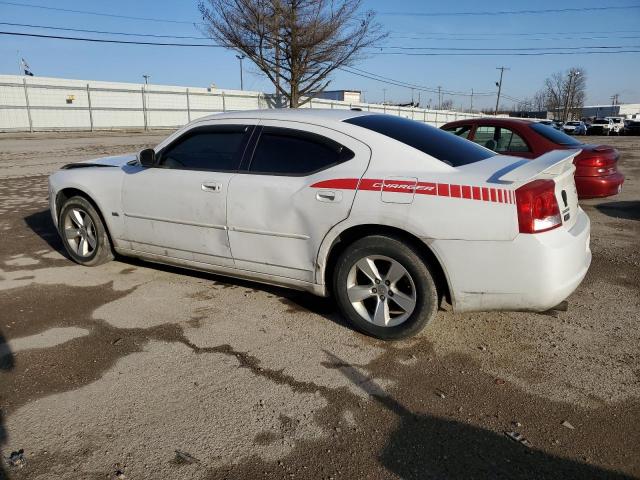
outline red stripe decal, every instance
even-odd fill
[[[332,179],[318,182],[312,185],[311,184],[311,188],[330,188],[350,190],[355,190],[358,185],[358,179]]]
[[[427,182],[419,182],[416,186],[416,194],[436,195],[436,185],[435,183]]]
[[[381,191],[382,187],[382,180],[378,179],[362,179],[360,182],[358,189],[362,190],[375,191]]]
[[[437,187],[437,195],[440,196],[450,196],[449,189],[449,185],[447,184],[438,184]]]
[[[463,185],[428,182],[414,182],[406,180],[395,180],[344,178],[320,181],[311,185],[311,188],[353,190],[372,191],[428,195],[434,195],[446,197],[470,199],[482,201],[515,204],[515,196],[512,190]]]

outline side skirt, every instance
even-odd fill
[[[207,263],[181,259],[129,249],[118,247],[114,247],[115,251],[122,256],[138,258],[149,262],[173,266],[235,278],[252,281],[282,287],[309,292],[315,295],[324,297],[328,296],[326,286],[280,276],[272,275],[230,267],[207,264]]]

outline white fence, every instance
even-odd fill
[[[176,128],[205,115],[229,111],[277,108],[273,97],[260,92],[123,83],[9,75],[0,75],[0,131],[91,130]],[[363,110],[402,116],[437,126],[452,121],[481,115],[459,112],[392,106],[377,104],[353,103],[322,99],[313,99],[302,108],[330,108],[340,109],[359,108]]]

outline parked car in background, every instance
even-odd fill
[[[275,109],[219,114],[197,119],[176,131],[154,148],[132,155],[101,158],[68,165],[48,177],[51,215],[69,256],[79,264],[93,266],[111,260],[114,253],[308,291],[321,296],[333,295],[344,317],[357,329],[379,338],[394,339],[416,334],[435,316],[442,298],[449,299],[455,311],[488,310],[548,310],[560,304],[582,282],[591,261],[589,218],[579,206],[574,184],[572,159],[580,150],[549,152],[530,162],[496,153],[421,122],[395,116],[343,110]]]
[[[581,121],[569,121],[564,124],[563,129],[564,133],[572,135],[586,135],[587,129],[586,125]]]
[[[499,153],[532,159],[552,150],[565,149],[582,149],[581,153],[574,159],[576,187],[580,198],[605,197],[615,195],[620,192],[625,177],[616,169],[620,153],[611,146],[585,144],[576,139],[539,122],[524,119],[476,118],[447,123],[440,128],[468,139]]]
[[[611,135],[613,128],[613,121],[609,119],[599,118],[595,118],[587,130],[587,135]]]
[[[624,125],[622,133],[624,135],[640,135],[640,119],[628,119],[624,121]]]
[[[609,117],[605,117],[606,120],[611,120],[613,123],[609,133],[613,134],[618,135],[622,134],[622,131],[624,127],[624,117],[617,117],[611,116]]]

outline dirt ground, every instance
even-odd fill
[[[133,151],[158,142],[168,132],[128,133],[0,135],[0,479],[72,479],[411,478],[639,478],[640,466],[640,137],[589,138],[616,146],[622,153],[621,169],[627,178],[620,196],[581,202],[592,221],[593,262],[585,281],[569,299],[569,311],[552,314],[510,313],[453,314],[445,309],[417,339],[388,344],[353,332],[340,318],[332,301],[273,287],[123,259],[94,268],[80,267],[66,258],[47,211],[46,175],[65,163],[98,156]],[[527,441],[515,442],[505,432],[515,432]]]

